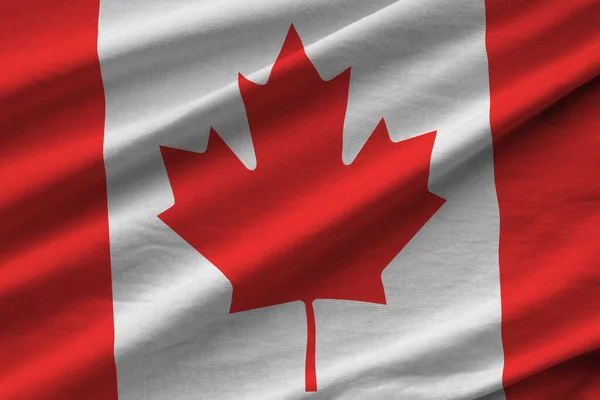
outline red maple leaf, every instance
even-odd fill
[[[328,81],[323,81],[306,54],[301,40],[292,25],[266,84],[256,84],[239,75],[239,87],[245,106],[257,162],[255,170],[248,170],[211,128],[206,152],[198,153],[165,147],[161,149],[176,203],[158,217],[217,267],[231,282],[233,291],[230,309],[232,313],[296,301],[305,302],[308,331],[306,366],[306,391],[316,391],[315,353],[316,331],[312,302],[316,299],[341,299],[385,304],[386,300],[381,278],[382,271],[441,206],[446,201],[428,191],[429,167],[435,131],[397,143],[392,143],[383,118],[351,165],[342,163],[342,135],[350,81],[350,68]]]

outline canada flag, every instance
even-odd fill
[[[221,0],[69,0],[52,3],[24,0],[0,4],[1,62],[0,69],[0,399],[131,400],[280,400],[305,399],[342,400],[600,400],[600,113],[600,3],[595,0],[453,0]]]

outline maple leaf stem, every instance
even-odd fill
[[[314,309],[312,300],[310,301],[304,301],[307,319],[307,344],[305,370],[305,388],[306,392],[317,392],[316,359],[316,326]]]

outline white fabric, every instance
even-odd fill
[[[483,0],[373,0],[369,1],[333,0],[151,0],[143,1],[101,0],[98,46],[106,95],[105,162],[107,167],[115,324],[115,352],[120,400],[223,399],[379,399],[504,399],[501,382],[503,359],[500,330],[501,313],[498,268],[498,211],[493,174]],[[174,203],[158,145],[204,150],[209,126],[213,126],[248,167],[255,164],[244,108],[237,87],[237,72],[263,83],[293,22],[322,78],[328,79],[352,66],[349,104],[345,124],[344,162],[351,162],[381,117],[385,118],[394,141],[437,129],[429,189],[448,200],[382,274],[388,305],[326,300],[316,300],[318,393],[304,392],[306,320],[303,304],[298,302],[229,315],[231,286],[224,276],[156,216]]]

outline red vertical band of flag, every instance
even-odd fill
[[[0,52],[2,59],[0,68],[0,399],[117,399],[116,374],[113,353],[113,321],[105,172],[103,158],[104,97],[97,51],[98,20],[99,4],[97,0],[40,1],[36,0],[21,0],[0,2]]]
[[[491,97],[491,126],[494,139],[495,174],[500,212],[500,265],[502,308],[502,334],[505,357],[503,380],[507,400],[600,399],[600,189],[600,113],[600,24],[600,3],[596,0],[563,0],[527,1],[487,0],[487,48],[489,60]]]

